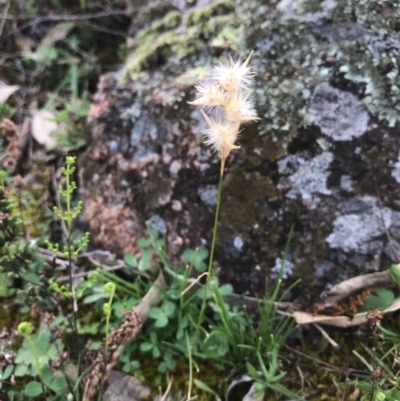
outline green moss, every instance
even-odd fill
[[[167,58],[170,54],[172,45],[179,42],[179,39],[174,32],[169,32],[159,35],[150,32],[147,36],[143,35],[139,47],[135,50],[133,54],[128,57],[123,76],[123,81],[127,78],[131,72],[137,72],[154,67],[158,63]]]
[[[182,59],[192,56],[196,57],[202,53],[201,49],[205,44],[205,40],[215,38],[214,46],[220,46],[226,42],[230,43],[232,48],[239,49],[243,44],[243,28],[234,12],[235,6],[230,1],[217,3],[199,10],[192,11],[186,19],[186,27],[183,32],[177,29],[181,21],[181,15],[176,11],[171,11],[161,20],[154,23],[148,28],[144,28],[137,33],[136,38],[137,45],[130,56],[128,56],[121,81],[125,82],[129,79],[135,79],[140,72],[169,62],[172,57],[178,64]]]
[[[186,23],[187,26],[191,26],[206,23],[211,20],[212,17],[220,16],[229,14],[235,12],[236,6],[234,2],[224,0],[226,1],[220,1],[203,8],[194,10],[189,14]]]
[[[166,15],[163,19],[155,22],[151,25],[149,29],[144,29],[138,32],[136,38],[138,42],[145,40],[148,35],[153,34],[161,33],[178,27],[181,21],[181,14],[176,11],[172,11]]]
[[[189,69],[186,71],[176,79],[176,83],[185,86],[192,86],[196,84],[196,83],[200,81],[209,74],[211,70],[211,66],[199,66],[201,67],[196,67],[192,69]]]
[[[182,19],[181,14],[177,11],[172,11],[166,15],[160,23],[160,28],[162,28],[162,30],[169,29],[173,29],[177,28],[180,24]]]
[[[218,47],[222,46],[226,43],[229,43],[231,48],[237,51],[244,46],[244,29],[243,25],[233,26],[235,25],[228,25],[223,27],[223,29],[216,36],[211,42],[211,46]]]
[[[213,17],[208,20],[204,24],[201,28],[201,32],[208,40],[208,38],[219,34],[220,31],[227,28],[231,25],[235,24],[235,18],[233,14],[228,15],[224,15],[218,16]]]

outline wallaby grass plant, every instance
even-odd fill
[[[235,143],[242,123],[253,120],[258,120],[253,103],[246,92],[251,85],[255,74],[251,70],[249,63],[252,53],[248,57],[243,63],[239,60],[235,63],[231,57],[230,62],[220,63],[209,77],[196,87],[197,91],[196,99],[188,104],[200,106],[209,112],[214,110],[216,114],[216,120],[211,119],[202,109],[201,112],[209,127],[205,134],[205,143],[220,154],[221,160],[220,175],[215,216],[208,269],[202,306],[197,327],[201,326],[205,308],[208,288],[209,290],[216,241],[218,222],[221,200],[223,177],[225,162],[231,150],[240,148]],[[198,331],[196,331],[193,342],[194,347],[197,339]]]

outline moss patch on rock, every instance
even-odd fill
[[[130,79],[136,79],[139,72],[167,64],[179,63],[182,59],[200,54],[207,49],[207,41],[211,41],[213,46],[221,46],[227,41],[232,43],[235,48],[243,47],[243,30],[240,16],[235,12],[236,6],[232,1],[220,1],[202,8],[196,8],[182,16],[178,11],[171,11],[163,18],[154,22],[148,26],[143,27],[135,36],[136,44],[132,52],[128,57],[123,70],[122,82],[126,82]]]

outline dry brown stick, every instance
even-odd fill
[[[357,291],[361,290],[365,288],[372,287],[378,285],[383,285],[393,283],[393,281],[390,276],[389,270],[385,270],[385,271],[361,275],[351,278],[340,283],[336,285],[329,291],[328,296],[324,303],[325,306],[327,307],[331,306],[342,299]]]
[[[332,345],[334,349],[338,350],[340,347],[328,334],[320,325],[316,324],[312,325],[317,329],[326,340]]]
[[[128,266],[123,260],[115,259],[114,263],[104,263],[96,256],[100,251],[96,250],[81,254],[77,257],[73,257],[72,260],[74,263],[74,269],[78,268],[76,264],[78,260],[86,258],[94,266],[99,267],[105,271],[110,272],[116,271],[124,268],[138,276],[146,278],[150,280],[154,280],[153,276]],[[57,254],[45,248],[37,247],[36,250],[50,264],[60,266],[65,269],[68,267],[68,261],[60,255]],[[84,271],[85,272],[74,273],[72,278],[75,279],[83,278],[89,275],[94,270]],[[59,277],[54,281],[61,283],[69,281],[69,275]]]

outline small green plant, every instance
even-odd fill
[[[65,257],[71,262],[72,257],[77,255],[88,245],[89,239],[89,233],[87,232],[79,239],[74,244],[72,237],[72,222],[81,212],[83,205],[82,201],[79,201],[73,208],[72,203],[72,199],[73,193],[76,189],[76,183],[71,180],[73,173],[74,175],[75,169],[76,157],[68,156],[66,158],[66,166],[62,168],[62,172],[66,180],[65,189],[60,184],[59,188],[59,192],[66,204],[66,210],[64,211],[56,206],[52,207],[56,216],[62,221],[66,223],[67,233],[66,244],[61,251],[58,243],[54,244],[47,240],[47,244],[50,250],[57,254],[60,254]]]
[[[105,354],[108,355],[108,342],[110,327],[110,319],[112,311],[112,304],[113,298],[115,294],[116,289],[116,285],[111,282],[107,282],[103,287],[103,289],[104,293],[108,294],[109,298],[108,302],[103,304],[103,314],[105,315],[106,319],[106,323],[105,330],[106,334],[105,343]]]
[[[66,203],[65,211],[58,208],[54,209],[55,213],[65,225],[67,235],[65,244],[61,247],[57,244],[47,243],[49,248],[58,255],[68,260],[70,273],[70,285],[61,285],[51,278],[48,282],[39,272],[46,270],[46,263],[35,251],[35,247],[20,237],[22,219],[12,216],[10,212],[15,205],[7,199],[7,176],[1,176],[0,205],[5,214],[1,222],[0,246],[5,250],[5,255],[1,262],[7,273],[22,279],[27,283],[25,288],[17,290],[18,297],[16,301],[26,303],[26,299],[33,299],[36,293],[41,296],[53,296],[57,294],[72,300],[72,312],[75,319],[76,305],[76,300],[82,296],[88,288],[94,287],[95,276],[91,275],[77,287],[72,286],[72,260],[88,244],[88,234],[83,235],[79,240],[73,240],[72,233],[72,222],[76,218],[82,207],[80,203],[73,207],[72,195],[77,185],[71,180],[74,169],[75,158],[67,156],[66,167],[62,169],[66,182],[66,188],[59,187],[60,192]],[[18,331],[24,339],[21,346],[17,351],[14,360],[2,372],[1,384],[4,384],[6,379],[10,377],[10,372],[25,385],[24,390],[18,397],[27,397],[31,399],[35,397],[45,397],[49,400],[53,399],[63,400],[62,394],[75,393],[70,380],[65,376],[56,376],[50,365],[57,370],[62,370],[64,361],[59,358],[65,347],[61,338],[62,332],[49,324],[42,324],[36,333],[31,323],[23,322],[18,327]],[[72,325],[68,315],[65,315],[67,324],[75,335],[77,348],[79,351],[79,340],[76,320],[72,319]],[[12,388],[10,393],[17,395]],[[59,302],[55,296],[52,300]],[[26,378],[31,378],[26,384]]]
[[[18,332],[24,339],[22,346],[18,351],[14,360],[15,368],[13,373],[15,377],[33,376],[38,376],[40,381],[32,380],[25,385],[24,394],[30,397],[35,397],[43,394],[49,397],[49,394],[54,393],[61,394],[68,390],[67,380],[64,376],[56,377],[49,367],[49,362],[54,363],[60,360],[60,353],[63,349],[63,345],[60,339],[53,341],[51,339],[51,333],[46,325],[42,325],[38,334],[33,334],[33,327],[31,323],[27,322],[21,322],[18,327]]]
[[[281,293],[281,276],[275,283],[271,291],[265,295],[265,299],[259,301],[259,309],[257,314],[249,314],[246,309],[230,305],[226,300],[234,291],[230,284],[220,285],[217,276],[212,271],[209,281],[209,290],[206,295],[206,303],[202,324],[198,326],[206,289],[198,280],[192,277],[193,273],[200,274],[207,269],[205,261],[209,253],[204,249],[186,250],[183,254],[183,259],[188,263],[172,267],[168,257],[160,246],[163,242],[158,237],[157,233],[150,231],[150,240],[141,239],[140,244],[144,250],[157,252],[163,263],[163,270],[168,277],[169,287],[165,289],[159,289],[163,297],[160,304],[151,308],[148,322],[135,342],[127,348],[127,354],[142,354],[141,360],[148,360],[147,354],[158,361],[157,369],[159,373],[172,372],[178,368],[181,360],[189,362],[189,392],[194,391],[194,387],[206,392],[216,392],[196,373],[206,361],[212,361],[215,370],[220,372],[221,377],[227,377],[234,371],[247,369],[249,374],[258,372],[254,378],[260,392],[272,391],[282,395],[290,395],[294,399],[301,399],[299,396],[289,391],[280,382],[286,375],[282,368],[280,353],[289,336],[293,332],[294,320],[288,316],[279,316],[279,303],[292,287]],[[143,379],[140,363],[134,366],[128,360],[123,362],[123,369],[130,372]],[[124,259],[127,264],[138,270],[139,262],[131,255],[127,254]],[[145,294],[140,292],[136,294],[140,299]],[[157,381],[161,381],[163,376],[157,376]]]
[[[249,375],[254,381],[254,385],[257,391],[255,396],[266,395],[271,391],[296,400],[304,400],[304,398],[291,391],[285,386],[281,384],[281,380],[286,376],[286,372],[280,371],[279,364],[279,347],[273,347],[268,353],[266,358],[262,356],[260,351],[256,349],[256,353],[259,369],[260,367],[261,373],[249,362],[246,363],[246,367]],[[267,359],[268,364],[265,363],[265,359]]]
[[[192,354],[195,351],[199,333],[203,323],[206,308],[208,293],[213,275],[212,270],[217,233],[218,221],[221,202],[221,197],[225,162],[231,151],[240,147],[235,144],[242,123],[259,119],[255,110],[253,102],[247,94],[255,75],[248,66],[252,53],[248,57],[243,63],[239,60],[235,63],[231,58],[229,62],[219,64],[211,75],[201,84],[196,87],[197,91],[196,100],[188,103],[206,108],[207,112],[200,110],[209,128],[205,133],[205,143],[209,145],[220,154],[221,161],[217,200],[210,254],[202,303],[198,320],[192,342]],[[208,116],[210,109],[216,110],[217,118],[216,122]],[[192,379],[190,380],[187,398],[191,398]]]
[[[80,239],[73,241],[72,224],[73,220],[78,216],[82,209],[83,204],[80,200],[74,207],[72,203],[73,194],[76,188],[76,184],[72,179],[75,169],[76,158],[71,156],[66,156],[66,166],[62,168],[62,172],[65,178],[65,189],[60,184],[59,189],[60,196],[64,199],[66,206],[65,210],[61,210],[58,206],[54,206],[53,210],[56,215],[66,227],[66,243],[60,250],[60,244],[47,241],[46,243],[49,249],[56,254],[60,254],[68,260],[69,285],[59,289],[66,295],[72,297],[72,308],[74,331],[78,336],[77,319],[77,302],[75,286],[73,280],[72,258],[76,256],[88,245],[89,239],[89,234],[87,231]],[[77,350],[79,354],[79,340],[77,337]]]

